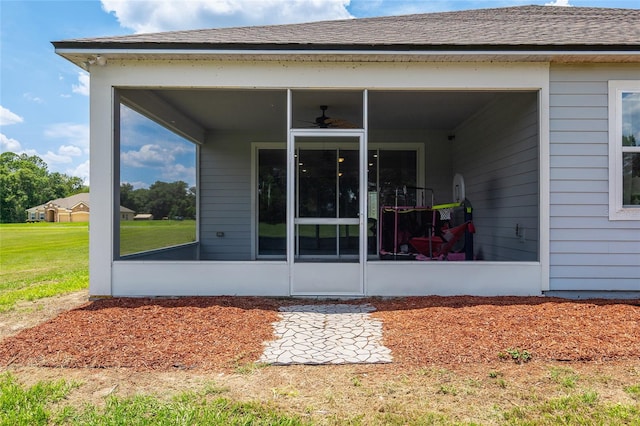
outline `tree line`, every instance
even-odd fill
[[[81,178],[55,172],[49,172],[46,162],[36,155],[18,154],[11,152],[2,152],[0,156],[0,223],[9,223],[24,222],[27,218],[26,209],[40,205],[54,199],[67,197],[82,192],[88,192],[89,189]]]
[[[182,181],[168,182],[157,181],[147,189],[143,188],[134,189],[132,185],[128,183],[121,184],[120,189],[120,204],[132,210],[137,213],[149,213],[153,215],[154,219],[161,219],[165,218],[174,219],[195,219],[196,215],[196,187],[188,187],[187,183]]]
[[[14,223],[25,222],[27,218],[26,210],[43,204],[49,201],[83,192],[89,192],[89,188],[81,178],[49,171],[46,162],[36,155],[18,154],[11,152],[5,152],[0,155],[0,223]],[[179,181],[169,183],[157,181],[148,188],[134,189],[131,184],[125,183],[120,186],[120,204],[138,213],[151,213],[155,219],[172,218],[194,219],[196,215],[196,187],[189,188],[187,183]]]

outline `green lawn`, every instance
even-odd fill
[[[33,300],[88,288],[88,223],[59,224],[55,223],[26,223],[24,224],[0,224],[0,312],[12,309],[16,302],[23,300]]]
[[[192,220],[177,221],[171,220],[160,220],[156,221],[129,221],[121,223],[120,242],[120,249],[121,255],[125,255],[165,247],[192,242],[196,240],[196,222]]]
[[[32,300],[77,291],[88,287],[88,255],[89,227],[88,223],[39,223],[0,224],[0,312],[12,309],[19,300]],[[121,239],[122,255],[195,241],[196,231],[195,220],[183,221],[159,221],[125,222],[121,228]]]
[[[217,395],[217,390],[205,390],[199,393],[188,392],[175,396],[171,401],[165,402],[153,396],[138,395],[127,398],[108,397],[103,408],[88,403],[79,409],[65,404],[65,400],[69,393],[81,385],[60,380],[56,382],[42,381],[30,387],[21,386],[10,373],[5,373],[0,376],[0,425],[28,425],[32,426],[57,424],[72,425],[243,425],[271,425],[292,426],[310,424],[293,415],[289,415],[265,404],[235,402]]]

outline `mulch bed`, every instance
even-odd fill
[[[274,339],[272,323],[278,320],[278,307],[287,305],[331,302],[306,300],[241,297],[186,297],[174,299],[137,299],[119,298],[95,301],[60,315],[52,320],[0,341],[0,365],[83,368],[126,367],[136,369],[166,370],[185,369],[228,370],[257,360],[263,351],[263,342]],[[372,314],[383,321],[384,344],[391,349],[395,364],[408,367],[442,364],[499,361],[499,355],[510,349],[526,350],[537,360],[587,361],[640,360],[640,300],[598,300],[576,301],[538,297],[460,297],[418,297],[342,301],[338,303],[372,303],[378,310]]]

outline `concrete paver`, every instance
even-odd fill
[[[323,305],[299,305],[280,308],[282,320],[274,324],[274,332],[279,339],[265,343],[264,353],[258,361],[275,365],[308,364],[312,365],[321,364],[382,363],[392,362],[391,351],[382,345],[382,322],[369,316],[376,309],[371,305],[327,304]]]

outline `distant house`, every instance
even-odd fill
[[[90,193],[80,193],[64,198],[60,198],[49,201],[43,204],[26,210],[27,214],[27,222],[54,222],[58,223],[71,222],[89,222],[90,206]],[[120,220],[132,220],[136,212],[120,205]]]
[[[526,6],[242,28],[224,28],[54,41],[57,53],[91,74],[91,185],[96,196],[91,230],[90,295],[97,296],[252,295],[279,296],[540,295],[579,297],[639,297],[640,289],[640,9]],[[158,124],[195,145],[197,222],[194,241],[131,254],[120,247],[122,225],[116,220],[124,147],[138,143],[136,134],[127,130],[134,118]],[[472,212],[473,230],[465,230],[464,251],[435,257],[459,222],[467,223]]]
[[[127,221],[134,220],[135,214],[136,213],[132,210],[123,206],[120,206],[120,220]]]
[[[133,219],[134,220],[138,221],[139,220],[153,220],[153,215],[151,214],[138,214],[134,216]]]

